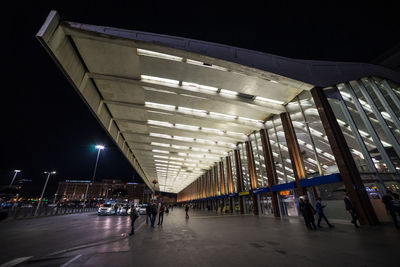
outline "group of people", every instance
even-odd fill
[[[169,213],[170,208],[172,211],[173,207],[174,206],[170,205],[165,206],[165,205],[161,203],[162,204],[158,207],[156,202],[154,202],[146,206],[146,224],[148,224],[150,219],[150,224],[153,229],[156,219],[158,213],[158,224],[156,225],[162,225],[164,216],[164,212]],[[134,235],[134,226],[135,220],[139,217],[139,213],[137,212],[135,208],[133,208],[130,215],[131,219],[131,231],[130,235]]]
[[[334,227],[328,220],[324,213],[323,209],[326,207],[321,203],[321,198],[318,197],[315,209],[314,208],[311,204],[308,199],[299,198],[299,209],[304,218],[305,223],[307,228],[311,230],[316,230],[318,225],[319,228],[322,228],[321,223],[322,219],[324,219],[327,224],[330,228]],[[318,213],[318,217],[317,226],[315,224],[315,220],[314,215]]]
[[[312,229],[316,230],[317,226],[321,227],[323,226],[320,225],[323,218],[327,224],[330,228],[334,227],[328,220],[325,215],[323,210],[325,206],[321,204],[321,198],[318,197],[315,210],[310,203],[308,199],[303,200],[301,197],[299,200],[299,208],[304,218],[305,223],[308,229]],[[397,219],[400,214],[400,203],[399,194],[393,193],[388,190],[386,195],[382,196],[382,201],[385,205],[387,212],[392,218],[396,228],[400,229],[399,221]],[[350,214],[351,218],[351,224],[352,222],[357,229],[359,226],[357,222],[359,217],[359,216],[349,196],[347,191],[344,199],[345,207],[346,211]],[[318,221],[316,227],[314,215],[317,214],[318,216]]]

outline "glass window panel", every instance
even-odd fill
[[[339,172],[337,166],[335,158],[332,151],[318,112],[311,94],[309,91],[305,91],[299,95],[299,100],[302,108],[304,112],[305,118],[311,133],[311,138],[314,143],[316,152],[321,166],[322,172],[325,175]]]
[[[328,100],[331,107],[334,113],[338,123],[344,136],[351,153],[358,169],[360,173],[367,172],[373,172],[369,168],[362,152],[360,145],[357,141],[353,132],[340,106],[339,100],[329,98]]]
[[[286,175],[280,155],[280,151],[277,139],[274,128],[274,125],[272,120],[268,120],[265,124],[266,129],[268,133],[273,157],[273,160],[275,165],[277,177],[278,180],[276,181],[278,184],[285,183],[286,181]]]
[[[348,88],[341,84],[338,87],[338,88],[350,113],[352,118],[355,123],[362,138],[375,165],[375,166],[379,172],[387,172],[388,170],[386,165],[382,158],[382,157],[377,148],[360,115],[353,101],[349,92]]]
[[[251,188],[250,183],[250,179],[248,165],[247,152],[246,154],[245,144],[241,143],[238,147],[239,147],[240,157],[241,158],[242,172],[243,177],[244,191],[249,191]]]
[[[400,142],[400,129],[397,128],[393,121],[393,119],[390,115],[386,110],[386,108],[390,108],[394,113],[396,109],[397,110],[398,110],[396,106],[395,105],[387,107],[384,107],[382,103],[379,99],[375,93],[376,92],[372,89],[371,82],[373,83],[373,81],[368,79],[362,79],[364,85],[368,93],[371,97],[373,99],[374,103],[382,116],[386,122],[393,135],[395,136],[398,142]],[[384,97],[386,101],[388,100]],[[388,104],[389,106],[389,101]]]
[[[290,115],[292,122],[293,127],[296,134],[297,140],[301,153],[303,159],[307,177],[313,177],[319,175],[319,169],[312,142],[311,137],[307,129],[299,102],[297,100],[297,96],[293,101],[287,104],[286,109]],[[310,108],[310,103],[302,99],[302,106],[304,110]],[[310,131],[312,135],[320,135],[321,132],[318,132],[317,130],[310,127]]]
[[[233,183],[234,193],[238,193],[237,186],[237,179],[236,166],[235,162],[234,153],[232,152],[231,151],[229,156],[230,156],[232,171],[232,177]]]
[[[255,162],[257,176],[258,182],[259,187],[264,187],[268,186],[268,182],[266,168],[263,151],[263,150],[260,131],[259,133],[258,131],[254,133],[254,141],[252,141],[253,151]]]
[[[287,144],[286,142],[285,135],[283,129],[282,122],[279,116],[274,116],[273,120],[275,127],[276,131],[276,135],[278,140],[280,150],[283,164],[283,168],[285,169],[286,175],[286,179],[285,183],[294,181],[295,180],[290,157]]]

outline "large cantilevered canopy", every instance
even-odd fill
[[[124,154],[148,185],[153,188],[152,182],[155,178],[161,191],[178,193],[236,147],[236,144],[247,140],[247,135],[264,126],[264,121],[272,115],[285,112],[285,105],[304,90],[309,90],[315,85],[323,85],[323,80],[335,85],[344,78],[339,74],[322,72],[319,76],[312,73],[315,62],[298,61],[247,50],[181,38],[70,22],[61,21],[57,13],[52,11],[37,35],[39,39]],[[384,70],[355,65],[350,65],[357,70],[351,75],[363,77]],[[338,71],[345,65],[324,64]],[[274,65],[259,60],[273,61]]]

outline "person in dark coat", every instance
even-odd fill
[[[318,215],[318,221],[317,226],[321,228],[322,226],[320,224],[322,219],[324,219],[329,227],[330,228],[334,227],[328,220],[325,215],[323,209],[326,207],[321,204],[321,198],[318,197],[317,199],[316,208],[316,212]]]
[[[303,198],[299,198],[299,208],[300,212],[302,215],[304,219],[305,224],[307,228],[310,228],[310,226],[304,211],[305,205]]]
[[[314,208],[313,207],[310,203],[308,199],[305,199],[304,202],[304,211],[303,209],[305,219],[308,221],[308,228],[311,229],[316,230],[315,220],[314,215],[316,213]]]
[[[134,205],[132,205],[131,208],[130,219],[131,217],[131,230],[130,235],[134,235],[134,224],[136,220],[139,216],[139,215]]]
[[[158,211],[158,209],[156,203],[153,203],[151,206],[151,227],[154,228],[154,225]]]
[[[158,219],[159,218],[157,226],[158,225],[162,225],[163,221],[163,217],[165,209],[165,205],[163,204],[161,204],[159,211],[159,215]]]
[[[399,229],[399,225],[397,220],[397,216],[394,208],[393,201],[394,199],[393,194],[391,191],[387,190],[387,194],[382,197],[382,201],[385,205],[387,212],[391,216],[396,227],[397,228]]]
[[[356,228],[360,227],[357,225],[358,214],[355,209],[349,196],[349,194],[350,193],[346,192],[346,195],[344,199],[345,204],[345,208],[350,214],[352,218],[352,221],[351,221],[355,226]]]
[[[189,205],[187,204],[186,203],[185,208],[186,217],[188,220],[189,216],[188,213],[189,209]]]
[[[146,206],[146,224],[148,224],[148,223],[149,218],[151,222],[151,206],[153,205],[149,204]]]

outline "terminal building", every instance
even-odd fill
[[[360,223],[374,225],[387,219],[380,198],[388,189],[398,193],[400,180],[400,73],[375,64],[299,60],[218,44],[178,37],[85,24],[61,20],[57,12],[52,11],[36,36],[96,118],[150,188],[155,191],[178,193],[178,202],[187,203],[202,209],[228,206],[230,211],[278,216],[298,216],[298,200],[302,195],[312,201],[319,195],[327,205],[326,213],[333,218],[346,218],[343,199],[346,190],[360,216]]]
[[[91,180],[79,179],[69,179],[62,182],[59,182],[56,194],[57,199],[62,202],[67,201],[84,201],[87,189],[87,199],[92,200],[103,200],[117,198],[132,200],[137,199],[142,203],[147,202],[151,193],[145,184],[129,182],[124,183],[122,180],[108,179],[104,179],[100,182],[91,183]]]

